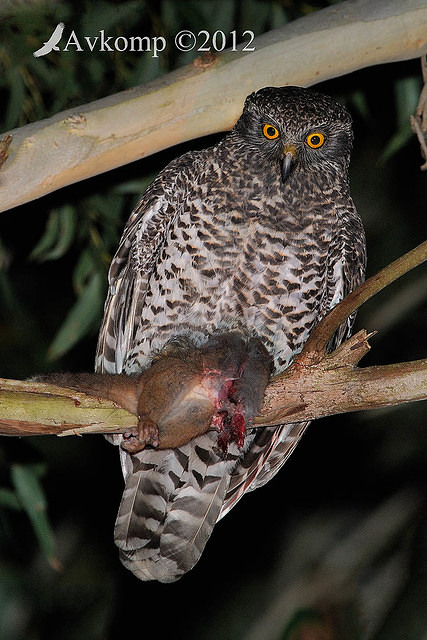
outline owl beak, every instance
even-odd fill
[[[297,147],[295,145],[289,144],[284,146],[283,150],[282,161],[282,179],[285,183],[291,172],[292,166],[295,160],[296,155],[297,151]]]

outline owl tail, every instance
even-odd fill
[[[239,454],[234,444],[225,457],[216,445],[217,434],[209,433],[178,449],[159,451],[145,451],[132,456],[133,472],[128,476],[115,527],[115,541],[121,552],[122,563],[141,580],[155,580],[166,583],[175,581],[196,564],[211,534],[220,512],[229,482],[229,474]]]

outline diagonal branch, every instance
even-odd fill
[[[427,170],[427,57],[425,54],[421,60],[422,73],[424,84],[419,100],[416,111],[414,116],[410,116],[410,122],[412,129],[417,136],[420,144],[421,155],[424,159],[424,163],[420,168],[423,170]]]
[[[215,412],[212,400],[199,384],[194,383],[194,376],[186,387],[183,381],[189,368],[189,360],[180,360],[175,356],[164,356],[139,376],[108,376],[106,393],[106,377],[101,374],[68,374],[73,378],[72,389],[31,381],[0,380],[0,434],[7,435],[122,433],[136,425],[136,400],[124,402],[124,388],[130,398],[129,385],[134,385],[140,400],[144,393],[152,411],[150,416],[158,425],[160,433],[160,448],[170,448],[182,442],[182,435],[187,423],[194,427],[195,415],[201,415],[198,434],[206,432],[211,424],[206,416]],[[427,360],[359,369],[356,365],[369,348],[367,331],[362,330],[329,355],[326,351],[326,344],[339,325],[362,304],[386,286],[427,259],[426,241],[382,270],[359,287],[331,311],[313,331],[303,350],[285,372],[271,380],[267,387],[263,405],[260,414],[254,421],[255,427],[309,420],[328,415],[364,409],[368,409],[427,399]],[[130,413],[110,400],[118,400],[134,413]],[[83,389],[92,390],[93,398],[84,393]],[[180,420],[176,422],[177,406],[180,413]]]
[[[427,241],[424,242],[391,263],[354,290],[338,305],[331,310],[321,323],[314,328],[305,346],[302,357],[308,358],[309,354],[322,353],[326,348],[328,341],[343,322],[364,303],[400,277],[421,264],[427,260]]]
[[[302,351],[286,371],[272,380],[267,387],[261,414],[254,422],[257,427],[311,419],[345,412],[393,405],[427,398],[427,360],[360,369],[356,366],[370,348],[368,341],[369,336],[364,330],[353,336],[331,354],[326,353],[327,343],[340,325],[365,302],[406,273],[427,260],[427,240],[375,274],[354,290],[323,319],[313,330]]]

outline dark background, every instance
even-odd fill
[[[160,637],[199,639],[289,638],[304,640],[348,638],[423,639],[427,629],[426,522],[422,507],[426,483],[425,402],[400,407],[335,417],[314,423],[281,473],[264,488],[246,497],[217,527],[197,567],[175,585],[143,584],[121,566],[111,534],[123,484],[116,450],[100,437],[2,439],[0,446],[0,637],[9,640],[118,638],[128,629],[142,637],[151,631]],[[171,159],[189,149],[207,146],[219,137],[210,136],[168,150],[1,214],[0,235],[0,377],[23,378],[49,370],[91,371],[106,286],[106,271],[131,207],[152,177]],[[329,4],[321,1],[130,1],[21,3],[23,9],[0,8],[0,115],[2,132],[147,81],[191,61],[196,54],[182,55],[170,46],[157,60],[148,54],[85,52],[54,53],[36,60],[32,55],[60,20],[79,34],[154,35],[172,36],[182,28],[262,33]],[[422,241],[426,230],[426,175],[418,169],[423,160],[407,119],[415,110],[422,84],[419,60],[369,68],[316,86],[346,103],[354,117],[355,145],[351,169],[353,195],[367,232],[369,276]],[[381,364],[425,357],[427,277],[422,266],[362,307],[356,326],[378,331],[364,364]],[[71,339],[70,322],[78,328]]]

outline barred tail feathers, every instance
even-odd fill
[[[163,582],[172,582],[191,569],[199,559],[217,521],[229,483],[229,474],[237,458],[230,453],[225,460],[215,446],[216,434],[209,433],[178,449],[163,451],[145,451],[132,457],[134,465],[133,472],[128,476],[115,527],[115,541],[120,550],[122,563],[142,580],[157,580]]]

